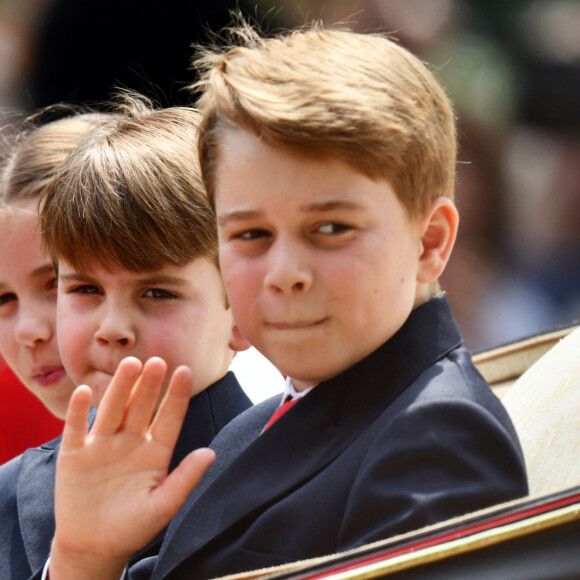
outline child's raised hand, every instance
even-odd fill
[[[129,357],[121,362],[102,400],[93,426],[88,435],[86,427],[91,398],[90,388],[83,386],[78,388],[71,399],[57,464],[55,496],[56,531],[51,551],[50,580],[62,578],[118,578],[129,556],[144,546],[167,525],[214,459],[214,453],[208,449],[195,450],[168,476],[167,471],[186,411],[191,393],[192,377],[188,367],[176,368],[158,412],[153,416],[166,371],[164,360],[151,358],[143,365],[135,358]]]

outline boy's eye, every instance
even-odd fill
[[[82,285],[73,287],[67,290],[67,293],[82,294],[90,295],[97,294],[101,293],[99,288],[93,285]]]
[[[340,223],[327,223],[323,224],[316,228],[316,232],[326,235],[337,235],[351,231],[353,228],[348,225]]]
[[[178,296],[174,293],[166,290],[155,288],[147,290],[144,294],[145,297],[152,298],[158,300],[174,299]]]
[[[49,291],[53,290],[57,288],[58,280],[56,276],[49,279],[46,284],[46,290]]]
[[[15,293],[6,293],[1,295],[0,296],[0,306],[2,306],[18,299]]]
[[[267,230],[259,229],[251,229],[238,233],[233,236],[236,239],[246,240],[249,241],[271,236]]]

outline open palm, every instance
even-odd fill
[[[168,524],[214,459],[214,453],[208,449],[195,450],[168,476],[168,466],[185,416],[191,392],[192,376],[188,367],[180,367],[173,373],[167,392],[156,414],[155,409],[166,371],[165,362],[158,358],[152,358],[143,365],[136,358],[127,358],[121,362],[101,403],[93,426],[88,434],[86,428],[91,395],[89,387],[78,387],[71,400],[57,465],[55,497],[56,532],[51,553],[50,578],[58,580],[60,570],[70,572],[74,569],[78,577],[101,578],[116,578],[131,554],[144,546]]]

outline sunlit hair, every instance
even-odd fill
[[[453,198],[456,155],[455,121],[451,104],[435,77],[419,59],[385,35],[355,33],[347,30],[327,29],[318,24],[269,38],[263,37],[248,25],[243,23],[230,31],[230,44],[224,48],[201,48],[195,64],[202,78],[191,88],[200,93],[199,109],[204,117],[200,131],[200,150],[202,171],[209,196],[213,199],[216,164],[220,151],[219,147],[228,129],[238,127],[252,132],[270,144],[284,145],[313,157],[340,159],[372,179],[387,178],[410,215],[422,215],[438,195]]]
[[[40,199],[56,176],[62,163],[85,135],[94,127],[105,119],[108,115],[70,106],[61,105],[49,107],[24,120],[12,137],[0,167],[0,199],[7,205]]]
[[[134,94],[124,93],[119,96],[111,113],[113,117],[86,137],[69,157],[48,192],[41,210],[43,244],[57,262],[64,261],[76,269],[86,270],[96,265],[111,270],[118,267],[132,271],[149,271],[168,265],[184,266],[199,257],[211,258],[217,265],[217,238],[214,214],[208,202],[200,175],[197,148],[199,114],[191,107],[156,108],[148,100]]]

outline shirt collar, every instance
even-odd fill
[[[287,376],[285,382],[285,387],[283,396],[282,401],[298,399],[304,396],[312,390],[316,385],[313,385],[301,391],[297,391],[292,381],[291,377]]]

